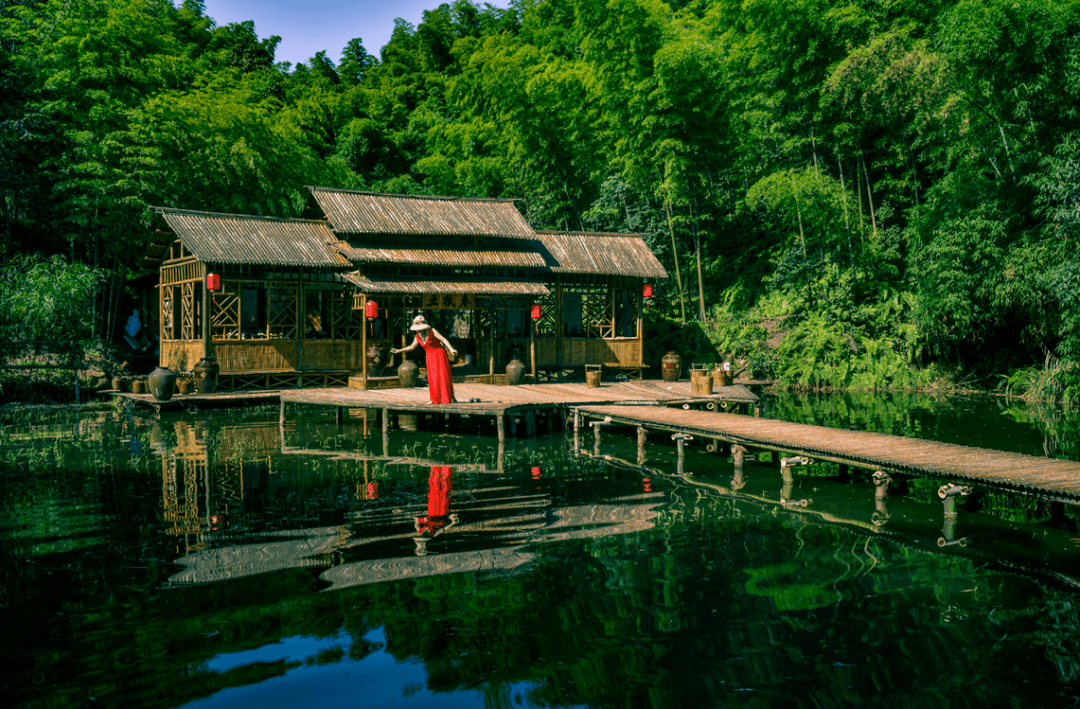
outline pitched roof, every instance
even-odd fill
[[[179,237],[187,250],[203,263],[329,267],[348,267],[349,263],[332,245],[338,241],[325,222],[317,221],[214,213],[154,207],[160,216],[159,227],[143,261],[143,267],[154,267],[159,264],[173,238]]]
[[[666,271],[647,245],[642,234],[620,234],[601,232],[581,232],[539,231],[537,235],[545,250],[549,271],[556,273],[614,275],[652,278],[667,278]]]
[[[315,202],[339,234],[378,234],[484,236],[514,238],[535,238],[535,233],[515,207],[513,200],[407,195],[357,191],[308,186]]]
[[[465,294],[511,296],[540,296],[549,294],[548,288],[541,283],[518,281],[497,281],[476,280],[468,281],[437,281],[429,278],[413,279],[374,279],[354,273],[340,275],[342,279],[351,284],[362,292],[370,294]]]
[[[360,246],[341,241],[335,247],[343,256],[355,264],[374,263],[393,263],[425,266],[482,267],[486,266],[528,268],[544,268],[546,264],[544,256],[532,249],[452,247],[432,237],[430,246],[419,246],[401,244],[396,246]]]

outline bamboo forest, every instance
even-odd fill
[[[113,338],[127,313],[119,310],[149,237],[150,205],[273,216],[299,216],[307,184],[408,194],[515,198],[533,228],[643,233],[671,276],[658,287],[648,314],[654,361],[676,340],[688,357],[736,356],[783,386],[806,389],[1005,389],[1014,394],[1071,402],[1080,390],[1080,309],[1076,252],[1080,191],[1080,12],[1069,0],[691,0],[515,0],[507,10],[463,0],[431,7],[416,26],[399,19],[387,46],[366,49],[361,36],[294,65],[274,60],[278,36],[259,37],[252,22],[219,25],[196,0],[7,0],[0,9],[0,223],[4,238],[0,327],[7,339],[44,338],[55,332]]]

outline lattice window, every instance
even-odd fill
[[[297,302],[297,288],[295,284],[270,282],[267,285],[267,321],[270,338],[287,339],[297,339]]]
[[[339,340],[357,340],[361,338],[362,332],[362,312],[352,309],[352,299],[348,291],[341,289],[326,293],[330,303],[329,313],[330,323],[329,332],[332,339]]]
[[[583,286],[567,286],[563,288],[563,325],[569,337],[588,337],[604,339],[611,339],[617,336],[619,322],[616,315],[617,309],[614,289],[607,286]]]
[[[534,297],[534,302],[540,305],[541,309],[541,317],[537,324],[537,335],[543,337],[550,337],[555,335],[558,329],[557,314],[556,292],[552,291],[547,295]]]
[[[224,281],[221,286],[221,290],[211,295],[211,334],[214,339],[225,340],[240,340],[240,291],[237,283]]]
[[[170,286],[160,288],[161,308],[161,325],[162,339],[168,341],[175,340],[174,326],[175,288]]]
[[[193,340],[199,337],[196,326],[195,289],[195,283],[189,282],[181,284],[181,315],[180,319],[181,331],[181,339],[186,340]]]

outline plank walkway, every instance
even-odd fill
[[[759,398],[741,385],[726,386],[705,397],[694,395],[689,382],[683,381],[670,383],[656,380],[605,383],[592,389],[583,383],[557,383],[508,386],[481,384],[454,384],[457,404],[431,405],[427,387],[362,390],[354,388],[335,388],[284,390],[279,394],[282,404],[288,403],[357,408],[378,408],[401,412],[449,413],[491,416],[529,410],[546,410],[591,404],[613,403],[645,406],[674,405],[721,407],[755,403]]]
[[[1075,500],[1080,497],[1080,462],[1033,456],[879,433],[838,429],[724,413],[689,411],[676,408],[601,405],[577,407],[576,411],[585,419],[608,419],[614,423],[693,436],[871,469],[936,477],[959,482],[975,482]]]

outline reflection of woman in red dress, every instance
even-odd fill
[[[414,538],[417,547],[416,554],[424,556],[427,552],[426,545],[428,541],[441,531],[448,529],[456,524],[458,516],[450,514],[450,500],[452,489],[453,468],[449,466],[432,466],[430,471],[427,515],[417,518],[414,524],[418,537]]]
[[[432,404],[446,404],[455,402],[449,357],[455,357],[457,352],[444,337],[428,324],[423,315],[417,315],[410,329],[415,335],[412,345],[398,349],[391,349],[391,354],[412,351],[418,346],[422,346],[426,355],[426,365],[430,399]]]

